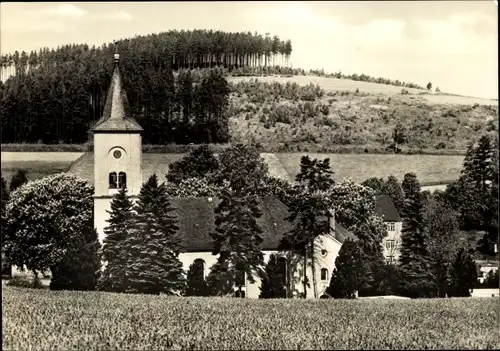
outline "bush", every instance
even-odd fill
[[[27,275],[16,275],[11,278],[6,284],[8,286],[26,288],[42,289],[44,287],[37,275],[36,277],[34,274],[33,277],[31,277]]]

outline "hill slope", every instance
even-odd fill
[[[349,149],[355,152],[383,152],[393,141],[392,134],[398,121],[404,128],[406,139],[403,150],[418,153],[425,151],[437,153],[449,152],[463,154],[469,142],[484,133],[495,133],[498,129],[498,101],[441,94],[431,94],[418,89],[403,89],[395,86],[365,82],[313,76],[297,76],[291,77],[270,76],[266,77],[229,77],[234,89],[230,97],[230,133],[233,141],[252,141],[262,146],[263,150],[274,152],[308,151],[313,152],[335,152],[341,149]]]

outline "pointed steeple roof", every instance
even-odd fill
[[[106,99],[104,110],[102,116],[92,129],[93,132],[135,132],[135,133],[143,131],[142,127],[138,123],[132,116],[126,93],[122,85],[122,79],[119,67],[119,55],[117,52],[114,57],[115,59],[115,65],[110,85]]]

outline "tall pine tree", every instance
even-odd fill
[[[185,278],[182,264],[178,258],[182,248],[182,238],[178,232],[179,228],[176,224],[177,220],[171,212],[175,210],[171,206],[164,184],[159,185],[156,175],[154,173],[142,187],[137,202],[134,230],[125,241],[125,248],[127,255],[127,292],[140,293],[178,295],[184,293],[185,285]]]
[[[426,297],[431,295],[433,290],[433,280],[430,268],[430,260],[429,253],[427,248],[428,240],[424,225],[422,200],[420,184],[415,174],[411,173],[407,173],[404,177],[402,187],[405,193],[405,206],[403,210],[403,226],[401,238],[400,263],[403,282],[402,287],[408,297]]]
[[[476,286],[477,278],[477,270],[476,265],[470,253],[461,248],[457,253],[451,269],[451,279],[449,291],[449,296],[458,297],[470,297],[470,290]]]
[[[215,211],[215,231],[211,233],[214,246],[213,255],[220,254],[218,264],[224,272],[236,273],[236,270],[244,271],[249,281],[254,282],[255,275],[260,276],[261,271],[264,266],[263,255],[261,248],[263,241],[262,235],[263,231],[257,223],[257,219],[262,216],[259,204],[258,197],[254,195],[243,195],[239,193],[223,190],[221,196],[221,201]],[[219,275],[223,277],[226,275]]]
[[[111,204],[111,211],[107,211],[110,217],[107,221],[109,225],[103,230],[106,235],[103,241],[102,254],[102,258],[104,262],[104,268],[98,283],[98,289],[113,292],[125,292],[127,285],[126,276],[127,256],[124,243],[134,230],[133,226],[135,224],[133,208],[133,204],[127,194],[126,188],[122,188],[113,197]]]
[[[14,175],[11,180],[10,185],[10,192],[12,192],[24,184],[28,181],[25,170],[19,169]]]

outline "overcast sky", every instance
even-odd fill
[[[428,81],[447,92],[495,99],[498,95],[498,50],[497,3],[493,1],[462,1],[324,2],[211,2],[171,3],[1,3],[1,37],[0,48],[2,53],[48,47],[71,43],[101,44],[116,39],[177,29],[209,29],[229,31],[246,31],[275,34],[284,39],[291,39],[293,48],[291,62],[295,68],[324,68],[327,72],[362,73],[426,85]]]

